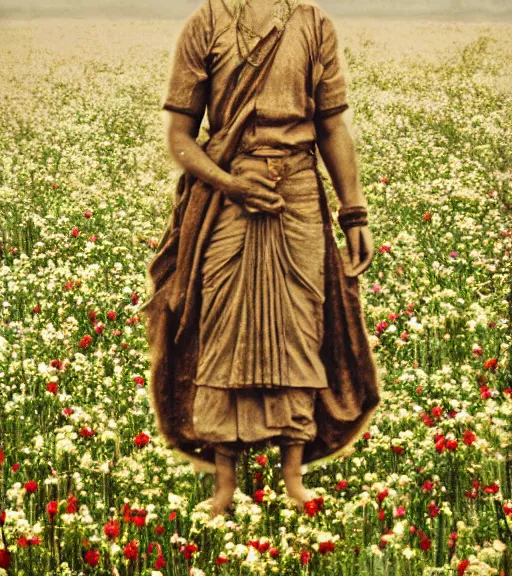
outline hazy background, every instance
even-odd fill
[[[203,0],[39,0],[0,0],[0,18],[20,18],[49,16],[54,17],[89,17],[94,16],[116,18],[166,18],[175,19],[186,18]],[[445,19],[484,20],[512,20],[512,0],[318,0],[318,4],[334,16],[409,17],[427,17]]]

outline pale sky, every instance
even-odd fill
[[[79,17],[88,16],[147,18],[164,18],[183,19],[204,1],[202,0],[0,0],[0,18],[12,17],[73,16]],[[512,0],[316,0],[331,16],[390,16],[395,17],[418,16],[426,16],[446,18],[478,19],[489,20],[512,19]]]

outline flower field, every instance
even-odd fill
[[[300,513],[286,497],[276,449],[242,454],[234,513],[209,519],[213,476],[199,472],[165,447],[156,432],[147,394],[149,364],[143,317],[137,312],[145,297],[145,271],[170,212],[179,171],[165,152],[161,105],[180,22],[140,20],[54,20],[0,21],[0,574],[21,576],[132,575],[201,575],[512,576],[512,81],[512,25],[346,19],[337,23],[348,67],[350,104],[376,255],[371,268],[360,278],[368,329],[382,377],[382,402],[373,423],[345,457],[305,471],[305,483],[316,495]],[[333,212],[338,207],[332,186],[328,187]],[[344,241],[336,223],[332,225],[341,246]]]

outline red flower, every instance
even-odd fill
[[[423,483],[422,490],[425,492],[431,492],[433,488],[434,484],[432,481],[427,481],[427,480]]]
[[[446,448],[452,451],[454,451],[457,449],[458,445],[458,444],[457,440],[453,439],[451,439],[446,442]]]
[[[4,526],[6,518],[6,511],[4,510],[3,509],[0,513],[0,527],[3,526]]]
[[[166,562],[162,554],[160,553],[159,553],[155,562],[154,568],[156,569],[154,570],[159,570],[164,567],[166,566]]]
[[[86,210],[83,215],[85,218],[89,219],[92,215],[92,211],[90,210]]]
[[[68,416],[74,413],[74,410],[72,408],[66,407],[68,408],[64,408],[62,412],[64,415]]]
[[[318,497],[304,503],[304,510],[309,516],[313,516],[323,509],[323,505],[324,501],[322,497]]]
[[[498,492],[499,492],[499,486],[495,483],[494,483],[484,487],[484,492],[488,494],[494,494]]]
[[[28,541],[26,537],[24,536],[17,538],[16,542],[18,546],[19,547],[24,548],[28,546]]]
[[[187,545],[181,547],[180,551],[184,553],[185,559],[189,560],[192,557],[193,553],[197,552],[198,551],[198,547],[194,544],[185,544]]]
[[[457,532],[453,532],[449,535],[448,544],[449,548],[454,548],[458,539],[458,534]]]
[[[133,540],[127,544],[124,549],[124,555],[127,559],[134,560],[137,558],[139,550],[139,545],[138,541],[134,540]]]
[[[85,554],[84,559],[87,564],[91,566],[95,566],[97,565],[99,561],[100,555],[99,551],[95,550],[88,550]]]
[[[428,512],[431,517],[435,517],[439,514],[440,508],[434,503],[432,503],[428,505]]]
[[[389,325],[387,321],[382,321],[377,324],[376,329],[379,334],[382,334],[384,331]]]
[[[397,454],[399,454],[403,453],[405,449],[402,446],[392,445],[392,451]]]
[[[266,466],[268,460],[266,456],[264,455],[257,455],[255,459],[257,463],[261,466]]]
[[[436,406],[432,408],[431,413],[435,418],[439,418],[442,416],[443,412],[443,408],[440,406]]]
[[[265,494],[264,490],[260,489],[260,490],[255,491],[254,496],[253,496],[255,501],[258,503],[264,502],[263,501],[263,499]]]
[[[319,543],[319,553],[324,554],[335,549],[335,545],[334,543],[330,541],[325,541],[327,542],[323,542]]]
[[[445,439],[442,435],[436,442],[435,444],[435,448],[438,453],[443,453],[445,448]]]
[[[430,212],[426,212],[423,217],[423,220],[426,221],[431,221],[432,217],[431,213]]]
[[[489,358],[491,359],[487,359],[484,363],[484,369],[494,372],[496,371],[498,363],[498,359],[496,358]]]
[[[99,322],[95,324],[94,330],[95,332],[99,334],[100,334],[104,331],[105,327],[105,326],[103,323]]]
[[[169,517],[168,517],[171,522],[175,521],[177,514],[177,512],[176,511],[172,511],[169,515]]]
[[[80,436],[85,437],[91,437],[95,434],[94,430],[88,427],[87,427],[80,430]]]
[[[406,510],[404,506],[401,505],[397,507],[394,513],[394,517],[402,517],[406,515]]]
[[[389,178],[384,177],[382,178],[381,178],[380,182],[384,184],[387,184],[389,180],[387,179]]]
[[[66,509],[66,513],[70,514],[72,513],[76,513],[77,511],[77,507],[78,499],[70,493],[68,497],[67,505]]]
[[[476,436],[470,429],[466,429],[463,435],[463,440],[466,445],[470,446],[476,440]]]
[[[338,490],[342,491],[345,490],[348,484],[348,481],[346,480],[340,480],[336,485],[335,489]]]
[[[29,481],[24,484],[24,487],[27,493],[31,494],[36,492],[38,486],[36,482],[34,481]]]
[[[116,519],[112,519],[104,526],[103,530],[108,539],[111,540],[119,536],[120,532],[120,524],[118,520]]]
[[[150,437],[146,434],[142,432],[135,437],[134,442],[137,447],[141,447],[145,446],[151,441]]]
[[[165,534],[166,531],[164,526],[160,524],[158,524],[154,529],[154,534],[156,535],[160,535]]]
[[[114,311],[109,311],[107,314],[107,319],[110,320],[115,320],[116,318],[116,312]]]
[[[33,307],[32,312],[34,314],[39,314],[41,311],[41,306],[39,305],[37,305]]]
[[[11,561],[11,554],[5,547],[4,549],[0,549],[0,568],[7,569],[10,567]]]
[[[56,501],[51,501],[47,504],[46,509],[48,513],[50,521],[53,521],[58,512],[58,502]]]
[[[275,558],[279,556],[280,552],[279,552],[278,548],[273,547],[269,549],[269,553],[271,557]]]
[[[431,545],[431,541],[425,536],[426,537],[422,537],[420,541],[420,547],[422,550],[426,550],[430,549]]]
[[[139,296],[135,293],[132,293],[131,297],[131,301],[133,305],[137,305],[139,300]]]
[[[492,392],[491,391],[487,386],[483,385],[481,386],[480,387],[480,395],[482,399],[486,399],[491,397],[492,396]]]
[[[136,376],[132,378],[133,382],[139,386],[144,386],[145,382],[145,380],[144,378],[139,376]]]
[[[131,512],[131,522],[135,524],[136,526],[141,527],[145,525],[146,519],[147,511],[143,509],[132,509]]]
[[[469,560],[464,560],[460,562],[457,567],[457,576],[463,576],[464,572],[465,574],[466,569],[469,565],[470,564]]]
[[[228,558],[224,556],[218,556],[216,560],[216,565],[218,566],[224,564],[229,563],[229,558]]]
[[[82,348],[87,348],[92,341],[92,337],[90,335],[86,335],[80,340],[79,345]]]
[[[303,550],[300,555],[301,564],[304,565],[308,564],[309,563],[311,558],[311,554],[305,550]]]
[[[58,388],[58,384],[59,383],[51,381],[53,382],[48,382],[47,385],[46,389],[53,394],[57,394]]]
[[[79,234],[79,229],[76,227],[74,227],[71,232],[71,234],[73,237],[77,237]]]
[[[386,498],[388,494],[388,490],[386,489],[382,490],[384,491],[379,492],[376,496],[378,502],[381,503]]]

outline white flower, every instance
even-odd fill
[[[416,551],[410,548],[411,547],[407,547],[402,550],[402,554],[408,559],[414,558],[413,557],[416,555]]]
[[[261,556],[260,552],[253,546],[250,546],[248,552],[246,559],[247,562],[256,562]]]
[[[495,539],[493,542],[493,548],[498,552],[502,553],[506,550],[507,546],[507,545],[498,539]]]

